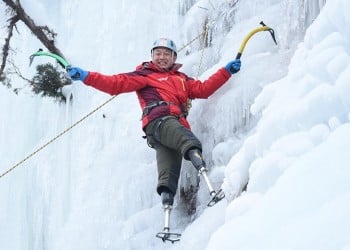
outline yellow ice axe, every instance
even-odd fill
[[[263,26],[254,29],[246,36],[241,44],[241,45],[238,52],[236,56],[236,59],[240,59],[247,43],[252,36],[257,33],[261,31],[267,31],[271,34],[272,38],[276,45],[277,45],[276,39],[275,37],[274,30],[271,28],[267,26],[261,20],[260,24]]]

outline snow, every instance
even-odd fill
[[[204,79],[234,58],[242,40],[262,20],[275,29],[278,46],[275,46],[268,32],[260,32],[249,40],[242,57],[242,69],[208,100],[194,100],[189,118],[194,132],[202,141],[211,179],[215,188],[223,188],[227,198],[210,209],[206,207],[209,197],[207,188],[201,180],[196,215],[188,215],[182,199],[177,195],[171,217],[171,230],[182,234],[181,241],[174,244],[164,243],[154,235],[163,229],[163,213],[159,198],[155,191],[157,180],[155,154],[141,137],[140,111],[134,94],[126,94],[118,96],[61,137],[0,179],[0,235],[1,249],[218,249],[338,249],[345,250],[350,249],[348,233],[350,202],[349,166],[350,156],[347,151],[350,146],[350,102],[348,97],[350,72],[349,2],[345,0],[292,1],[260,0],[244,1],[208,0],[148,1],[144,0],[87,2],[56,1],[54,8],[44,0],[35,5],[23,0],[23,6],[38,23],[47,24],[58,33],[57,44],[73,65],[110,74],[131,71],[141,62],[150,59],[149,47],[153,40],[160,36],[172,37],[180,48],[202,32],[203,25],[208,21],[211,46],[202,50],[203,43],[197,41],[180,51],[178,61],[184,64],[183,71],[195,77]],[[73,99],[66,104],[58,104],[49,99],[36,97],[25,86],[17,96],[4,87],[0,88],[0,139],[1,174],[112,97],[79,83],[64,89],[64,93]],[[34,68],[28,68],[28,56],[37,50],[40,44],[20,25],[21,36],[11,45],[18,51],[13,57],[24,74],[31,75]],[[184,162],[180,185],[186,189],[197,175],[188,162]],[[13,84],[22,88],[25,83],[17,79]]]
[[[262,188],[253,187],[244,195],[238,198],[227,207],[225,224],[214,234],[207,249],[257,249],[260,245],[265,249],[340,249],[348,244],[347,235],[347,226],[350,221],[347,215],[349,207],[349,191],[348,177],[349,171],[346,162],[350,157],[342,148],[349,146],[348,134],[350,128],[349,124],[344,124],[337,129],[319,146],[312,149],[305,150],[303,155],[293,162],[280,174],[275,169],[271,170],[262,165],[260,166],[271,173],[278,173],[279,177],[276,182],[271,184],[269,189],[264,193]],[[231,242],[224,241],[233,234],[234,238]],[[252,178],[252,183],[257,182],[259,177]],[[253,177],[256,171],[252,172]],[[328,157],[319,157],[324,155]]]

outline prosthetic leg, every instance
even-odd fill
[[[214,205],[225,197],[225,195],[222,189],[215,191],[212,186],[207,175],[208,170],[207,169],[205,165],[205,163],[202,157],[201,152],[197,149],[192,149],[188,151],[188,156],[194,166],[198,171],[199,175],[202,176],[209,190],[209,195],[210,193],[211,199],[207,205],[210,207],[214,206]]]
[[[172,242],[173,243],[180,240],[181,234],[177,233],[174,233],[170,232],[170,216],[172,208],[173,203],[174,201],[173,194],[168,192],[162,192],[161,197],[164,210],[164,227],[163,231],[156,234],[156,238],[157,237],[163,240],[163,242],[168,241]]]
[[[214,205],[225,197],[225,195],[222,189],[220,189],[217,191],[214,190],[210,182],[208,177],[207,176],[206,172],[208,172],[208,170],[204,167],[202,167],[199,171],[199,175],[201,175],[204,179],[208,187],[209,191],[209,193],[212,199],[209,201],[207,205],[210,207],[214,206]]]

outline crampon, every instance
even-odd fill
[[[220,189],[220,190],[216,192],[217,191],[212,191],[211,194],[212,198],[207,205],[207,206],[211,207],[213,206],[220,201],[225,197],[225,195],[222,189]]]
[[[170,241],[172,243],[179,241],[180,241],[181,234],[177,233],[173,233],[169,232],[169,229],[164,229],[164,231],[162,232],[157,233],[156,236],[157,237],[163,240],[163,242],[168,241]]]

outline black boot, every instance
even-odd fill
[[[205,161],[204,161],[200,150],[195,148],[196,149],[192,149],[188,150],[187,154],[194,167],[199,171],[206,168],[206,166]]]
[[[161,194],[161,198],[163,206],[169,205],[167,206],[172,206],[174,202],[174,196],[171,192],[165,191],[164,190]]]

